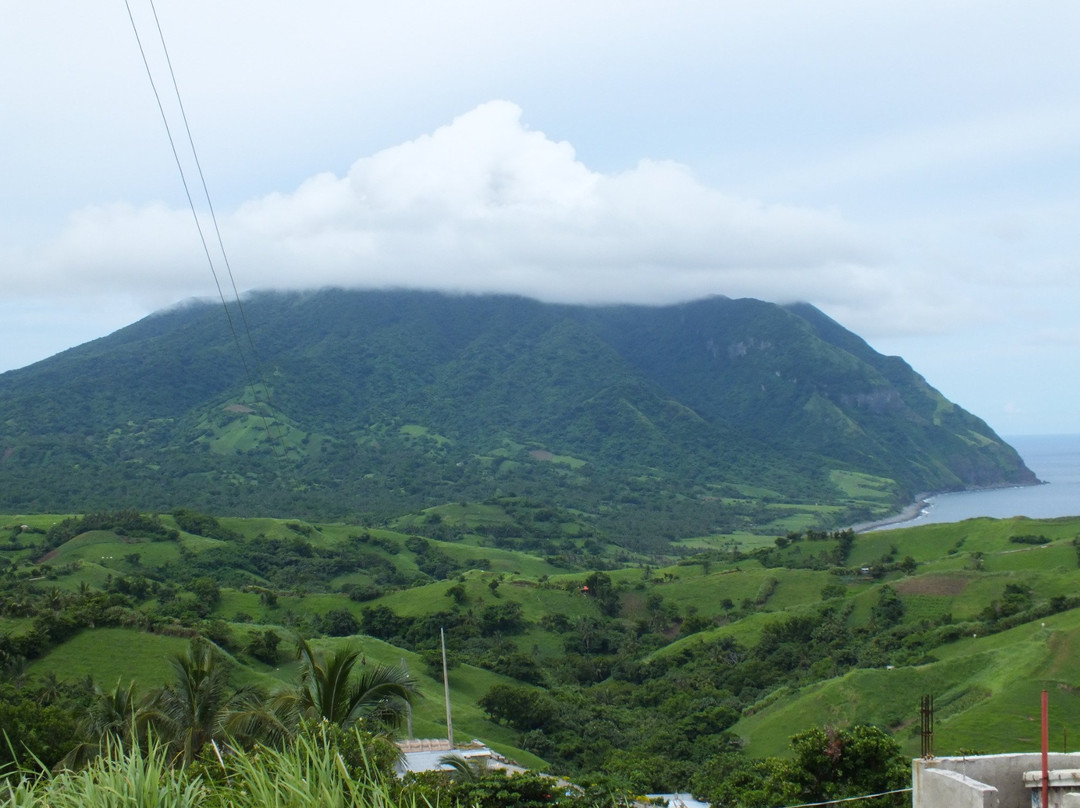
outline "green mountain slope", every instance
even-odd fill
[[[572,307],[508,297],[447,297],[427,292],[327,292],[256,295],[231,316],[239,335],[239,349],[220,306],[195,303],[156,314],[111,335],[0,377],[0,507],[10,510],[84,510],[128,506],[165,511],[180,504],[229,513],[383,518],[429,506],[514,493],[580,512],[602,531],[629,544],[654,542],[658,531],[640,526],[654,514],[665,513],[667,538],[766,526],[780,517],[761,508],[762,500],[802,504],[805,523],[834,524],[880,514],[923,491],[1035,481],[1018,456],[980,420],[947,401],[897,357],[884,357],[813,308],[718,298],[668,307]],[[870,497],[857,497],[837,486],[836,471],[867,474]]]

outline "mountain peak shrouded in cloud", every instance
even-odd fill
[[[1034,475],[984,422],[945,399],[901,360],[887,358],[810,305],[789,306],[720,297],[672,306],[582,306],[547,304],[515,296],[328,289],[317,293],[256,293],[245,307],[245,321],[273,384],[273,408],[261,391],[251,391],[218,305],[208,302],[159,313],[101,340],[0,378],[0,411],[6,413],[0,448],[11,460],[0,464],[0,507],[64,512],[90,500],[96,508],[126,505],[157,510],[176,498],[217,513],[311,514],[402,513],[442,502],[486,500],[499,492],[590,513],[622,543],[630,537],[698,535],[717,526],[790,525],[795,512],[816,520],[858,521],[888,512],[920,491],[1034,482]],[[771,491],[772,505],[741,512],[742,491]],[[676,511],[696,515],[687,534],[674,527]]]
[[[575,158],[574,148],[523,125],[521,108],[506,101],[489,101],[429,134],[356,161],[345,176],[318,175],[288,194],[275,194],[244,204],[235,218],[236,229],[258,256],[257,265],[272,268],[271,285],[294,286],[322,282],[355,287],[393,285],[478,292],[508,292],[565,302],[673,302],[721,292],[774,298],[822,287],[823,274],[864,257],[856,236],[838,215],[809,209],[772,206],[723,194],[698,182],[687,168],[670,162],[644,161],[624,172],[609,175],[593,171]]]
[[[1077,73],[1080,5],[1062,0],[974,8],[968,3],[789,2],[652,4],[556,0],[533,7],[480,0],[378,6],[323,0],[296,5],[191,0],[157,5],[172,64],[152,52],[149,61],[161,91],[175,74],[239,290],[336,285],[517,293],[549,301],[666,303],[715,295],[809,301],[886,353],[903,355],[955,401],[993,417],[1004,434],[1076,431],[1071,368],[1080,340],[1076,314],[1080,83],[1061,80]],[[127,13],[68,4],[59,16],[46,4],[22,4],[0,30],[1,106],[10,113],[0,157],[5,192],[0,201],[0,369],[14,368],[114,330],[180,299],[217,296]],[[158,37],[150,3],[132,0],[134,27]],[[163,92],[176,135],[184,127]]]
[[[350,288],[408,287],[450,291],[515,293],[555,302],[672,303],[720,293],[784,301],[806,298],[843,300],[851,287],[846,276],[857,267],[867,281],[869,251],[855,230],[837,212],[770,204],[725,193],[701,183],[687,167],[670,161],[644,160],[621,173],[597,173],[577,159],[573,146],[523,124],[521,107],[506,101],[490,101],[425,135],[357,160],[344,175],[318,173],[290,192],[276,192],[248,201],[221,217],[223,236],[242,285],[248,288],[314,288],[330,284]],[[59,241],[41,255],[43,273],[61,283],[77,276],[79,284],[130,291],[141,284],[162,304],[202,288],[206,277],[188,211],[155,206],[108,205],[77,212]]]

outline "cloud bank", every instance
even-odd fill
[[[217,217],[238,285],[243,289],[338,286],[355,288],[410,287],[450,291],[515,293],[556,302],[672,303],[717,294],[854,307],[870,293],[890,295],[890,280],[862,234],[836,211],[765,203],[707,187],[678,163],[646,160],[617,174],[592,171],[577,159],[573,147],[523,125],[521,108],[503,100],[483,104],[431,133],[357,160],[343,177],[328,172],[311,177],[294,190],[261,196]],[[157,205],[139,208],[125,204],[88,208],[76,213],[56,241],[20,258],[36,268],[21,283],[74,292],[90,290],[133,294],[162,305],[187,296],[212,293],[206,259],[189,211]],[[221,271],[209,217],[200,213],[212,257]]]

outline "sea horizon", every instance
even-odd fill
[[[923,498],[912,506],[918,508],[917,515],[881,526],[875,529],[891,529],[929,524],[956,522],[976,517],[1010,518],[1014,517],[1049,518],[1080,515],[1080,434],[1071,433],[1058,435],[1030,435],[1002,436],[1015,449],[1039,480],[1040,484],[934,494]]]

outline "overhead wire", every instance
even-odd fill
[[[261,385],[267,408],[272,415],[274,411],[269,387],[265,380],[254,341],[224,243],[216,214],[198,155],[161,25],[153,0],[147,0],[151,10],[192,157],[203,192],[219,251],[231,285],[234,299],[247,340],[255,370],[254,375],[244,350],[239,333],[223,289],[182,161],[162,99],[129,0],[125,0],[125,5],[147,76],[159,110],[204,254],[206,258],[255,404],[259,404],[255,375]],[[266,434],[273,448],[283,458],[288,456],[281,432],[275,437],[266,413],[256,408]]]
[[[784,806],[784,808],[817,808],[821,806],[831,806],[849,802],[872,799],[897,794],[913,792],[913,788],[903,788],[872,794],[842,798],[838,798],[821,802],[805,803],[789,806]]]

